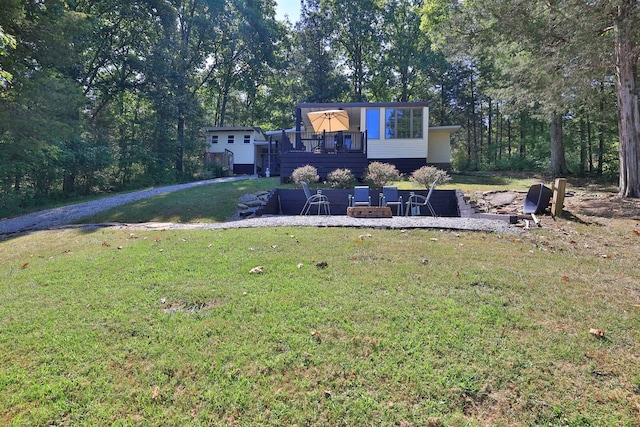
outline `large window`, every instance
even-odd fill
[[[380,139],[380,109],[366,109],[366,124],[367,134],[368,138],[375,139]]]
[[[386,109],[385,126],[385,136],[387,139],[408,138],[423,138],[423,108],[400,108],[398,109]]]

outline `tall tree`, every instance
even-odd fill
[[[398,94],[395,100],[403,102],[415,100],[419,74],[426,68],[428,57],[431,53],[429,40],[425,38],[420,28],[420,17],[418,8],[422,1],[408,0],[393,0],[385,3],[382,28],[380,36],[386,43],[385,61],[388,67],[388,82],[394,92]]]
[[[150,93],[157,113],[156,130],[154,135],[155,145],[152,154],[156,160],[152,163],[156,179],[165,179],[168,171],[173,170],[179,180],[185,176],[185,151],[196,149],[195,143],[199,132],[200,125],[198,118],[203,116],[197,97],[198,90],[211,80],[218,64],[211,60],[209,51],[214,52],[219,46],[216,39],[222,32],[218,24],[224,22],[223,14],[227,5],[224,0],[173,0],[159,4],[157,12],[161,25],[157,30],[157,39],[156,46],[148,62],[146,73],[150,81]]]
[[[75,80],[78,51],[74,43],[84,27],[84,17],[68,10],[62,2],[52,1],[46,4],[24,2],[9,11],[14,20],[7,23],[7,32],[15,37],[15,48],[8,57],[3,68],[12,75],[11,80],[5,79],[1,92],[0,117],[0,175],[3,191],[8,192],[10,186],[15,196],[25,201],[31,193],[35,199],[46,198],[60,189],[64,169],[63,154],[68,145],[81,133],[81,113],[84,101]]]
[[[442,5],[434,10],[445,15],[432,18],[427,14],[427,19],[454,25],[453,34],[441,33],[441,43],[446,43],[446,49],[454,54],[461,50],[485,63],[490,63],[498,74],[487,88],[488,93],[500,101],[504,101],[507,112],[515,113],[530,110],[534,106],[550,123],[554,123],[554,132],[550,132],[551,171],[558,176],[567,173],[562,136],[561,118],[568,109],[564,95],[567,91],[561,89],[569,74],[560,65],[560,52],[554,47],[563,36],[562,22],[554,18],[553,10],[544,2],[523,2],[519,0],[508,2],[492,2],[488,0],[477,0],[458,5]],[[442,32],[443,26],[434,27]]]
[[[504,90],[512,90],[515,85],[527,82],[527,92],[537,96],[536,102],[544,106],[551,118],[555,114],[578,110],[593,99],[594,82],[603,81],[615,68],[616,94],[618,102],[620,153],[620,195],[624,197],[640,197],[640,116],[638,109],[637,65],[639,57],[640,34],[636,23],[640,14],[640,3],[633,0],[610,0],[593,2],[584,0],[557,0],[545,2],[475,0],[462,3],[442,0],[430,0],[427,16],[436,16],[436,24],[454,23],[454,28],[476,28],[482,36],[477,39],[487,46],[491,46],[496,58],[502,60],[503,79],[510,83]],[[453,19],[461,15],[471,19],[464,27]],[[558,139],[552,139],[552,143],[558,143]],[[559,171],[554,164],[554,172]]]
[[[334,102],[342,100],[349,88],[339,66],[339,58],[331,48],[331,35],[332,27],[331,22],[321,9],[320,0],[305,0],[302,5],[301,18],[297,26],[294,39],[294,55],[292,59],[292,65],[302,84],[301,101],[314,102]]]
[[[381,60],[380,56],[376,54],[380,52],[380,32],[381,12],[377,0],[351,0],[347,1],[339,0],[321,0],[322,9],[325,13],[331,26],[333,43],[337,53],[344,58],[348,71],[348,75],[352,88],[351,101],[366,101],[365,89],[371,77],[370,72],[374,64]]]
[[[640,57],[640,35],[637,23],[640,19],[640,3],[635,0],[619,0],[611,1],[608,9],[613,19],[616,87],[619,114],[620,164],[619,196],[640,198],[640,119],[638,89],[638,61]]]

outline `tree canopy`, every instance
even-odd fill
[[[6,216],[25,206],[92,193],[189,180],[204,176],[202,127],[207,126],[239,125],[278,129],[292,126],[296,102],[377,101],[430,101],[432,125],[462,124],[463,130],[454,136],[454,167],[461,169],[536,169],[558,174],[619,174],[621,197],[640,197],[640,123],[637,81],[639,4],[632,0],[554,0],[550,1],[442,0],[303,0],[301,19],[296,23],[276,21],[274,0],[178,0],[160,1],[4,0],[0,17],[0,195]]]

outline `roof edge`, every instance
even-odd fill
[[[371,107],[429,107],[429,102],[332,102],[330,103],[300,103],[296,104],[296,108],[334,108]]]
[[[444,126],[429,126],[428,130],[431,131],[431,130],[442,131],[450,131],[450,133],[453,133],[461,129],[461,125],[446,125]]]
[[[214,127],[208,126],[210,127],[204,127],[205,132],[206,131],[253,131],[261,133],[264,133],[260,127],[244,126],[230,126]]]

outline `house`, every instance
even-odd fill
[[[235,175],[266,173],[275,154],[275,149],[271,150],[270,142],[263,131],[257,127],[206,127],[205,131],[208,144],[205,155],[205,165],[216,164],[229,169]]]
[[[357,178],[363,177],[368,164],[374,161],[394,164],[401,173],[408,174],[425,165],[431,165],[443,169],[449,169],[451,164],[451,153],[450,136],[461,126],[447,126],[429,127],[429,105],[424,102],[400,102],[374,103],[360,102],[358,103],[303,103],[296,105],[296,130],[287,135],[291,143],[287,150],[286,140],[282,145],[282,151],[280,161],[280,175],[282,180],[288,179],[295,168],[309,164],[315,166],[323,179],[330,171],[340,168],[349,168]]]
[[[398,102],[376,103],[359,102],[355,103],[301,103],[296,106],[296,121],[293,129],[263,133],[260,129],[251,127],[207,128],[209,147],[208,152],[220,158],[231,157],[233,164],[231,168],[235,174],[250,173],[280,175],[283,182],[289,179],[293,171],[300,166],[309,165],[316,167],[321,178],[325,179],[329,172],[339,168],[348,168],[358,178],[362,178],[369,163],[374,161],[394,164],[401,173],[408,174],[425,165],[430,165],[449,170],[451,162],[451,149],[450,138],[461,126],[446,126],[430,127],[428,102]]]

